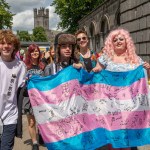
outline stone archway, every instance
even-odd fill
[[[99,24],[100,28],[100,49],[102,49],[103,48],[105,39],[108,34],[110,30],[110,24],[109,17],[106,15],[105,15],[101,17],[100,22],[100,26]]]
[[[91,49],[96,50],[95,38],[96,32],[96,22],[94,21],[92,21],[89,27],[89,35],[90,47]]]
[[[114,23],[116,27],[119,27],[121,25],[120,18],[120,9],[118,9],[115,15],[115,18]]]

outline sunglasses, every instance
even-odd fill
[[[78,43],[80,40],[81,42],[81,39],[85,41],[86,39],[87,41],[87,37],[83,37],[81,38],[77,38]]]

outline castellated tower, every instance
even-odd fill
[[[43,6],[42,9],[41,7],[38,11],[36,7],[34,10],[34,28],[37,27],[41,26],[42,27],[46,30],[49,30],[49,9],[45,9]]]
[[[34,13],[34,28],[39,27],[40,27],[40,26],[44,28],[46,32],[46,34],[49,40],[52,41],[54,40],[54,34],[49,28],[49,9],[44,9],[46,8],[42,7],[39,9],[35,8],[33,9]]]

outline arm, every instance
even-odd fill
[[[148,79],[150,79],[150,64],[148,62],[144,62],[143,66],[147,71]]]
[[[50,51],[46,52],[44,56],[41,60],[41,62],[45,64],[46,65],[48,65],[48,60],[50,57],[50,52],[48,52]]]
[[[94,72],[99,72],[107,66],[108,58],[106,54],[102,53],[101,53],[97,59],[97,61],[96,66],[91,70]]]
[[[73,63],[73,67],[77,69],[83,68],[83,64],[79,62],[80,63]]]
[[[91,70],[94,72],[99,72],[105,67],[97,61],[97,62],[96,66]]]
[[[49,51],[45,53],[44,57],[45,59],[49,59],[51,56]]]

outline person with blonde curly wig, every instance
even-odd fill
[[[136,53],[136,49],[133,41],[128,31],[122,28],[118,28],[118,29],[111,31],[105,41],[104,47],[102,51],[103,51],[103,53],[98,59],[99,65],[98,65],[92,70],[95,72],[97,72],[103,69],[116,72],[121,72],[133,70],[139,66],[139,65],[143,65],[147,71],[149,77],[150,73],[150,64],[146,62],[143,61]],[[109,150],[130,150],[137,149],[135,148],[120,148],[116,149],[109,145]]]

